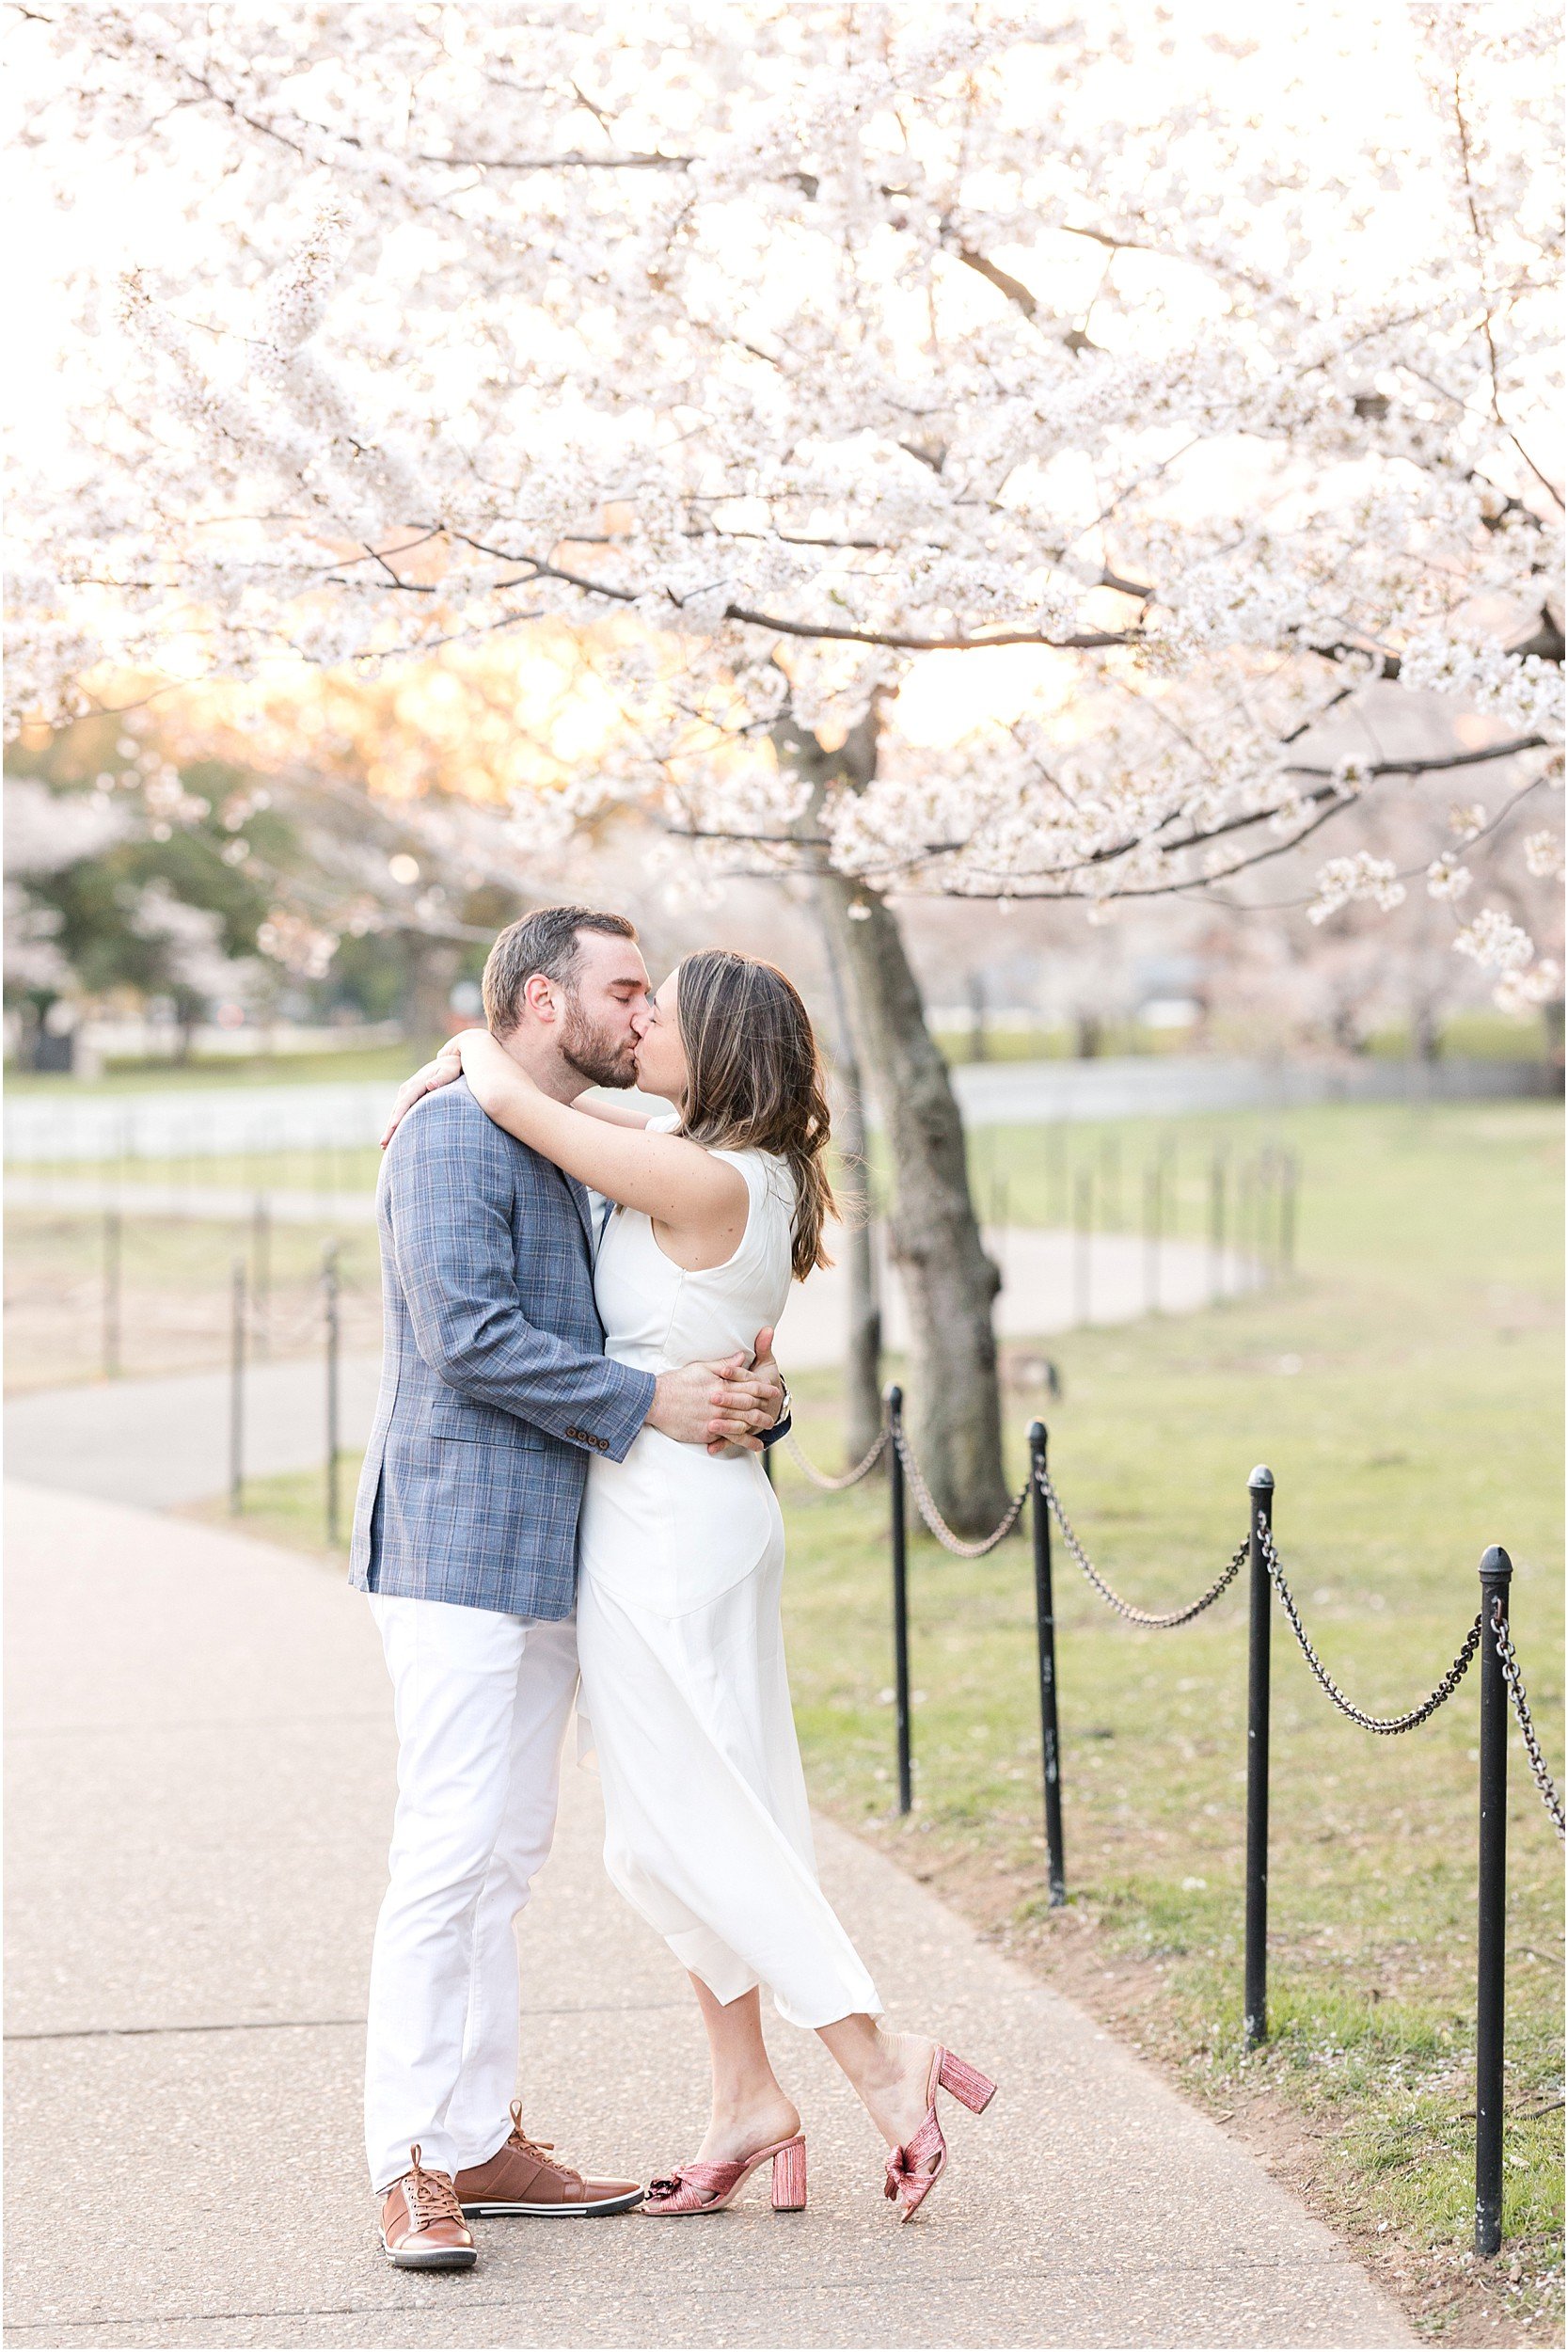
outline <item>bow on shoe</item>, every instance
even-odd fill
[[[651,2197],[663,2199],[676,2195],[683,2185],[684,2176],[678,2169],[672,2176],[656,2179],[650,2182],[647,2194]]]
[[[909,2144],[895,2149],[887,2159],[883,2193],[886,2200],[918,2203],[931,2185],[942,2168],[942,2147],[922,2146],[925,2126]]]

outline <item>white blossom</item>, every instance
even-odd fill
[[[584,702],[618,714],[576,758],[495,757],[519,846],[548,846],[633,799],[712,859],[788,873],[822,856],[869,890],[1115,899],[1230,881],[1332,822],[1312,919],[1404,897],[1388,861],[1354,847],[1416,783],[1377,731],[1391,701],[1514,794],[1562,728],[1550,600],[1560,540],[1540,451],[1556,403],[1555,27],[1533,0],[1370,12],[1343,0],[1277,0],[1243,40],[1217,45],[1209,11],[1119,0],[1080,16],[950,0],[902,8],[610,0],[276,0],[264,22],[236,0],[102,0],[25,17],[30,147],[53,190],[150,174],[183,195],[183,247],[84,273],[68,389],[71,454],[18,482],[9,690],[15,715],[71,716],[122,680],[265,679],[287,663],[369,678],[535,633],[575,631]],[[791,848],[806,802],[769,729],[788,719],[833,742],[879,714],[877,775],[826,796],[817,850]],[[998,683],[990,715],[941,726],[907,720],[935,678],[978,670]],[[1406,862],[1450,899],[1466,870],[1426,844]],[[267,952],[309,970],[322,945],[275,920]],[[154,824],[193,821],[178,787],[147,786]],[[1480,803],[1450,828],[1457,850],[1490,825]]]
[[[1444,852],[1428,866],[1426,874],[1428,896],[1436,900],[1457,901],[1470,887],[1473,878],[1471,873],[1451,852]]]
[[[305,979],[319,979],[326,975],[339,944],[338,934],[308,920],[286,907],[274,907],[257,931],[257,942],[261,953]]]
[[[7,776],[4,790],[4,861],[8,877],[45,876],[102,853],[130,831],[130,817],[122,804],[99,793],[55,792],[34,778]]]
[[[1396,880],[1393,861],[1359,851],[1351,856],[1329,860],[1319,871],[1316,898],[1307,910],[1308,921],[1319,926],[1346,904],[1366,899],[1386,912],[1402,903],[1405,896],[1404,885]]]
[[[1533,939],[1501,909],[1483,908],[1457,936],[1454,944],[1458,952],[1473,960],[1481,969],[1507,972],[1520,972],[1533,961],[1535,951]]]
[[[1521,1017],[1562,995],[1562,973],[1560,964],[1553,959],[1543,959],[1528,970],[1507,970],[1493,992],[1493,1001],[1505,1012]]]

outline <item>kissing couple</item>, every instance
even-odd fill
[[[806,2204],[805,2143],[799,2113],[773,2073],[762,2035],[759,1987],[789,2023],[819,2034],[889,2147],[882,2191],[910,2220],[944,2168],[938,2087],[980,2112],[995,2086],[932,2040],[888,2032],[875,1985],[818,1884],[781,1632],[784,1527],[760,1452],[790,1425],[771,1341],[791,1284],[824,1263],[829,1116],[814,1033],[800,993],[773,965],[719,949],[689,956],[655,993],[628,919],[568,905],[538,910],[500,933],[483,974],[486,1028],[465,1031],[403,1088],[388,1134],[378,1200],[386,1317],[382,1386],[356,1508],[351,1581],[369,1595],[394,1688],[400,1797],[371,1974],[365,2106],[368,2157],[386,2255],[403,2269],[468,2269],[478,2258],[468,2218],[495,2215],[690,2215],[724,2207],[766,2160],[778,2210]],[[688,1970],[712,2050],[712,2119],[696,2156],[652,2184],[583,2175],[526,2134],[514,2094],[520,2048],[516,1921],[552,1843],[563,1740],[575,1702],[600,1760],[609,1876]],[[654,1118],[590,1094],[633,1085],[676,1106]]]

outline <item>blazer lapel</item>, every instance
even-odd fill
[[[590,1265],[594,1263],[594,1248],[592,1210],[587,1190],[579,1181],[559,1170],[562,1174],[581,1224],[589,1253]]]

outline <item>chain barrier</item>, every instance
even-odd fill
[[[1248,1548],[1245,1539],[1209,1589],[1194,1602],[1181,1609],[1166,1613],[1150,1613],[1139,1609],[1115,1591],[1094,1566],[1068,1519],[1048,1471],[1042,1465],[1037,1471],[1040,1491],[1059,1524],[1064,1538],[1079,1567],[1101,1596],[1128,1621],[1148,1629],[1170,1629],[1193,1620],[1220,1597],[1236,1577],[1246,1559]]]
[[[1306,1660],[1323,1690],[1340,1711],[1358,1725],[1379,1735],[1399,1735],[1424,1723],[1453,1694],[1480,1647],[1484,1616],[1479,1612],[1455,1660],[1431,1693],[1418,1705],[1399,1717],[1377,1719],[1354,1705],[1332,1680],[1304,1629],[1294,1598],[1285,1579],[1268,1523],[1260,1521],[1261,1546],[1268,1571]]]
[[[977,1559],[990,1553],[1009,1534],[1018,1522],[1030,1490],[1028,1480],[1012,1500],[995,1530],[988,1536],[974,1542],[960,1538],[942,1518],[900,1424],[894,1432],[894,1441],[907,1476],[919,1514],[930,1533],[946,1550],[961,1558]]]
[[[1011,1502],[994,1532],[974,1542],[960,1538],[943,1518],[905,1434],[885,1421],[873,1444],[852,1469],[836,1476],[821,1471],[806,1456],[792,1429],[784,1440],[799,1469],[823,1492],[844,1492],[867,1477],[893,1442],[903,1465],[919,1515],[931,1534],[953,1555],[974,1559],[988,1555],[1014,1530],[1031,1490],[1028,1480]],[[1430,1694],[1417,1706],[1397,1717],[1378,1718],[1356,1707],[1332,1679],[1305,1629],[1267,1521],[1260,1521],[1261,1547],[1268,1573],[1303,1654],[1321,1688],[1339,1711],[1361,1727],[1380,1736],[1397,1736],[1422,1724],[1452,1696],[1478,1651],[1485,1623],[1479,1611],[1454,1661]],[[1171,1629],[1193,1621],[1225,1593],[1244,1565],[1249,1548],[1245,1538],[1212,1583],[1197,1599],[1182,1608],[1160,1613],[1140,1609],[1117,1593],[1094,1565],[1068,1518],[1048,1470],[1041,1465],[1037,1472],[1038,1486],[1079,1568],[1101,1597],[1129,1622],[1147,1629]],[[1537,1789],[1560,1838],[1567,1836],[1563,1803],[1551,1778],[1533,1724],[1523,1681],[1498,1598],[1492,1607],[1500,1662]]]
[[[1536,1788],[1561,1840],[1568,1836],[1562,1799],[1551,1779],[1535,1731],[1500,1596],[1495,1594],[1492,1600],[1492,1620],[1499,1662],[1513,1710],[1521,1730]]]
[[[819,1470],[804,1453],[792,1428],[786,1432],[783,1441],[796,1464],[814,1486],[825,1492],[843,1492],[859,1483],[870,1473],[887,1449],[890,1434],[889,1425],[885,1420],[872,1446],[853,1468],[845,1473],[834,1475]]]

